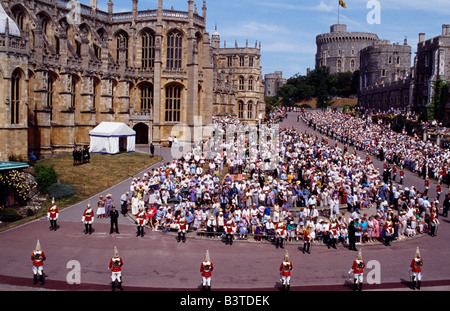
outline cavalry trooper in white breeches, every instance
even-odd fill
[[[411,288],[414,290],[416,287],[419,291],[421,287],[422,274],[422,270],[421,268],[423,265],[423,259],[421,258],[419,248],[417,247],[415,256],[414,257],[410,265],[409,269],[411,280]]]

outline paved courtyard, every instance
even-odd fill
[[[217,239],[201,238],[189,233],[186,243],[177,243],[175,234],[147,231],[144,237],[136,237],[136,228],[131,218],[121,216],[119,224],[120,234],[109,234],[109,219],[95,220],[93,235],[84,235],[81,215],[88,201],[97,202],[98,195],[61,211],[58,222],[58,231],[50,231],[47,219],[43,218],[5,231],[0,233],[0,244],[2,248],[0,255],[0,290],[40,290],[44,288],[50,290],[109,290],[110,272],[107,267],[115,245],[124,261],[123,272],[123,285],[126,290],[198,290],[200,285],[200,264],[208,249],[214,265],[212,288],[216,290],[276,291],[280,288],[279,266],[284,257],[285,250],[288,250],[294,267],[291,279],[291,290],[350,291],[348,272],[357,253],[339,244],[337,249],[328,249],[325,245],[313,244],[311,254],[302,254],[302,241],[287,243],[284,249],[278,249],[269,242],[255,242],[252,237],[245,241],[237,241],[230,246]],[[450,250],[448,240],[450,227],[448,219],[441,217],[437,236],[433,237],[426,235],[411,239],[395,242],[389,248],[379,243],[360,245],[365,263],[373,260],[380,264],[380,284],[366,284],[365,289],[378,290],[408,290],[408,268],[417,246],[424,260],[422,290],[450,290],[450,271],[447,267]],[[38,238],[47,257],[44,268],[47,283],[43,286],[33,285],[30,256]],[[306,131],[321,136],[301,121],[297,122],[297,114],[291,113],[279,126],[295,127],[302,132]],[[115,202],[129,188],[131,178],[101,193],[111,193]],[[419,189],[423,189],[423,180],[407,170],[404,185],[414,185]],[[162,148],[155,153],[170,161],[170,149]],[[74,272],[79,276],[80,284],[72,284]],[[431,182],[430,195],[434,195],[435,183]],[[382,163],[373,158],[375,166],[382,167]],[[443,186],[443,195],[450,190]],[[146,170],[135,176],[141,176]],[[141,152],[148,152],[145,147]]]

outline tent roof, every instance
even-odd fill
[[[0,161],[0,171],[9,170],[19,169],[28,168],[29,166],[27,163],[23,162],[16,162]]]
[[[137,133],[126,124],[121,122],[101,122],[98,126],[91,130],[89,133],[90,136],[97,136],[112,137],[129,136],[133,136]]]

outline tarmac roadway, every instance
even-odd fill
[[[255,242],[252,237],[245,241],[236,241],[231,245],[226,245],[218,239],[204,238],[189,234],[186,243],[178,243],[175,235],[151,231],[147,228],[144,237],[136,237],[136,228],[131,218],[120,216],[119,233],[109,234],[109,219],[95,219],[92,235],[84,234],[80,216],[88,202],[95,206],[99,195],[111,193],[116,203],[129,186],[132,177],[89,199],[60,211],[57,231],[50,231],[48,219],[43,218],[0,232],[0,263],[0,290],[7,291],[110,291],[111,272],[107,268],[115,246],[124,262],[122,273],[124,289],[128,291],[199,291],[201,279],[199,269],[207,249],[214,264],[212,287],[214,291],[280,291],[279,267],[287,249],[293,265],[291,291],[351,291],[348,272],[357,253],[339,244],[336,250],[319,244],[313,244],[311,254],[302,254],[302,242],[286,243],[284,250],[268,242]],[[411,291],[408,287],[409,277],[408,268],[418,246],[424,261],[422,291],[450,290],[450,272],[448,268],[450,253],[448,240],[450,227],[449,219],[440,217],[441,224],[436,237],[425,235],[408,240],[396,241],[388,248],[380,243],[358,245],[367,264],[364,290],[383,291]],[[47,257],[44,267],[46,285],[33,285],[30,256],[38,238]],[[288,118],[281,123],[280,127],[295,127],[300,131],[320,135],[309,128],[301,121],[297,122],[297,113],[289,113]],[[423,188],[423,180],[407,171],[403,185],[415,185],[419,190]],[[167,161],[171,159],[170,150],[162,147],[155,152]],[[429,195],[434,196],[436,184],[432,181]],[[445,184],[441,197],[450,191]],[[381,168],[382,163],[373,158],[374,164]],[[141,177],[149,168],[136,175]],[[148,152],[145,147],[140,152]]]

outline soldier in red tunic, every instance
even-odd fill
[[[204,261],[201,264],[200,270],[202,277],[202,290],[206,290],[206,288],[209,292],[211,289],[211,278],[212,272],[214,269],[213,264],[210,259],[209,252],[207,249],[206,254]]]
[[[385,246],[391,246],[391,242],[393,239],[394,229],[394,225],[391,214],[389,215],[387,220],[385,224]]]
[[[142,207],[138,210],[140,211],[137,213],[135,221],[137,226],[137,235],[135,236],[139,236],[143,237],[144,235],[144,228],[146,224],[147,220],[147,216],[145,212]]]
[[[118,289],[121,291],[123,290],[122,288],[122,284],[121,269],[123,265],[123,261],[121,257],[119,256],[118,251],[116,247],[114,247],[114,257],[111,258],[108,268],[112,272],[111,279],[112,281],[111,286],[113,291],[115,291],[116,283],[117,280]]]
[[[329,226],[329,239],[328,248],[333,247],[335,250],[336,248],[336,244],[338,240],[339,236],[339,226],[336,220],[336,218],[333,218],[330,225]]]
[[[234,222],[230,217],[225,223],[226,242],[226,245],[230,244],[231,246],[233,242],[233,236],[236,227]]]
[[[182,212],[177,220],[178,230],[178,237],[177,242],[179,242],[182,240],[184,244],[186,240],[185,234],[186,236],[187,228],[187,221]]]
[[[437,229],[440,223],[438,217],[438,213],[436,207],[432,206],[434,207],[431,207],[430,220],[430,235],[432,236],[436,236]]]
[[[41,249],[39,240],[38,239],[36,246],[31,255],[31,259],[33,263],[32,272],[33,270],[33,280],[34,284],[36,284],[38,280],[38,276],[39,278],[40,284],[43,285],[44,283],[43,263],[46,259],[45,253]]]
[[[405,174],[403,167],[404,166],[401,166],[400,175],[400,182],[398,183],[403,184],[403,181]]]
[[[289,255],[287,250],[286,249],[285,257],[281,264],[279,268],[281,275],[282,290],[289,291],[290,289],[290,283],[291,271],[293,268],[292,262],[289,259]]]
[[[363,280],[363,270],[365,267],[365,263],[363,259],[362,258],[361,250],[359,250],[357,257],[353,262],[352,266],[348,273],[350,274],[353,273],[353,291],[359,290],[360,291],[362,290]]]
[[[417,283],[417,289],[420,290],[421,284],[422,275],[422,271],[421,267],[423,266],[423,259],[421,258],[419,248],[417,247],[415,256],[412,261],[409,268],[411,279],[411,287],[414,291],[415,288]]]
[[[84,223],[85,227],[85,234],[88,234],[86,233],[92,234],[92,224],[94,220],[94,212],[89,203],[88,203],[87,207],[84,211],[82,218],[82,222]]]
[[[395,181],[396,179],[398,169],[396,165],[397,164],[394,164],[392,172],[393,172],[393,176],[392,180]]]
[[[436,187],[436,199],[438,200],[440,199],[440,195],[442,190],[441,182],[439,180],[438,183]]]
[[[303,243],[304,241],[303,249],[303,253],[304,255],[305,251],[310,254],[311,240],[311,233],[312,228],[311,224],[307,223],[303,231]]]
[[[55,203],[54,198],[52,198],[52,202],[50,207],[49,208],[47,213],[47,217],[50,222],[50,230],[57,230],[57,225],[56,223],[58,218],[59,212],[58,208]]]
[[[277,249],[280,245],[281,248],[284,248],[283,244],[287,234],[286,226],[284,222],[285,221],[282,221],[278,222],[275,229],[276,241],[276,247]]]

